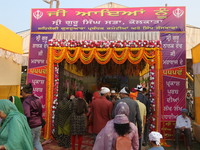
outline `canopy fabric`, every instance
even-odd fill
[[[9,59],[10,58],[11,59],[18,64],[23,64],[25,61],[22,56],[22,54],[19,54],[5,50],[0,48],[0,57],[5,57],[3,58]]]
[[[196,75],[200,74],[200,63],[196,63],[198,64],[193,64],[193,71],[194,75]]]
[[[193,64],[200,63],[200,43],[192,49],[192,52]]]
[[[193,48],[192,51],[193,66],[193,73],[196,74],[200,74],[200,44],[199,44]]]
[[[53,39],[65,39],[70,40],[68,39],[79,40],[105,40],[103,41],[110,40],[131,40],[129,41],[135,40],[139,40],[137,39],[144,40],[160,40],[160,33],[158,32],[54,32],[53,37]]]
[[[22,32],[17,32],[17,34],[23,38],[23,54],[21,59],[22,61],[21,65],[24,66],[28,66],[29,54],[30,40],[30,34],[31,36],[30,31],[28,28],[28,30],[20,31]]]
[[[0,48],[4,50],[19,54],[23,54],[22,45],[22,39],[23,41],[22,37],[21,37],[9,29],[4,26],[0,24]]]
[[[95,7],[96,8],[127,8],[127,6],[126,6],[119,4],[111,2],[105,4]]]
[[[192,59],[192,51],[191,53],[192,48],[193,48],[198,44],[200,43],[200,28],[194,26],[188,25],[186,25],[186,58],[188,59]]]

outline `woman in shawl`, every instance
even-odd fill
[[[24,111],[21,100],[19,97],[15,96],[10,96],[9,99],[17,108],[19,112],[22,112],[20,113],[24,114]]]
[[[138,150],[139,146],[139,142],[138,133],[137,127],[131,122],[129,121],[127,116],[129,115],[129,109],[128,105],[124,102],[119,102],[121,103],[118,103],[115,110],[115,114],[116,114],[115,118],[107,122],[106,126],[103,128],[97,136],[93,149],[94,150],[115,150],[119,148],[120,146],[118,148],[117,140],[121,138],[119,137],[127,137],[128,140],[129,138],[130,143],[129,147],[124,143],[122,144],[124,144],[122,148],[123,150],[127,149],[132,150]]]
[[[71,126],[72,144],[72,150],[75,150],[75,141],[77,135],[78,137],[78,150],[81,150],[81,147],[83,136],[86,132],[86,114],[88,110],[87,109],[87,105],[85,99],[84,101],[83,92],[81,91],[77,91],[75,95],[76,99],[75,97],[72,101],[72,107],[71,122],[70,120]]]
[[[1,126],[0,129],[0,150],[33,150],[33,148],[31,130],[27,122],[27,120],[25,116],[19,112],[14,104],[8,100],[0,100],[0,117],[2,120]]]
[[[55,123],[57,126],[57,135],[55,137],[58,142],[58,145],[62,147],[69,148],[71,143],[70,132],[70,123],[71,107],[71,102],[68,98],[67,100],[67,95],[65,92],[63,100],[59,102],[56,110],[56,114]]]

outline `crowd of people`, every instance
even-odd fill
[[[63,99],[59,101],[56,111],[54,137],[57,141],[59,146],[66,147],[64,148],[75,150],[75,144],[78,139],[78,150],[81,150],[83,137],[84,135],[89,133],[94,136],[94,143],[93,150],[141,150],[141,147],[150,144],[151,146],[150,150],[164,150],[160,143],[162,136],[159,132],[152,131],[154,132],[149,133],[150,101],[144,92],[146,90],[141,85],[137,85],[137,87],[130,90],[128,87],[123,87],[119,92],[119,93],[106,87],[102,87],[99,91],[94,92],[92,96],[91,101],[87,101],[83,92],[81,91],[76,91],[74,95],[70,95],[64,94]],[[27,84],[22,90],[23,102],[16,96],[10,96],[8,100],[0,100],[0,118],[2,119],[0,129],[0,150],[34,150],[32,149],[43,150],[42,145],[40,141],[42,125],[42,105],[40,99],[33,94],[33,89],[32,84]],[[175,138],[176,144],[176,149],[179,150],[179,143],[180,135],[182,134],[186,136],[187,149],[190,150],[191,142],[191,123],[190,118],[186,115],[189,111],[186,109],[182,109],[181,115],[177,117],[175,129],[176,134]]]
[[[75,148],[75,139],[78,139],[78,150],[81,150],[82,138],[84,134],[89,133],[94,135],[94,143],[93,150],[109,149],[107,150],[115,149],[120,150],[120,148],[124,150],[129,149],[137,150],[141,150],[142,145],[145,146],[148,144],[152,147],[150,150],[161,150],[165,149],[160,145],[160,140],[163,136],[158,132],[154,131],[150,133],[149,132],[150,102],[147,95],[146,91],[147,90],[140,85],[137,85],[137,87],[130,90],[126,87],[122,88],[119,93],[106,87],[102,87],[99,91],[94,92],[92,96],[91,101],[86,100],[84,95],[82,91],[78,91],[68,99],[65,97],[62,102],[61,101],[57,108],[57,113],[62,116],[57,115],[58,122],[63,124],[62,127],[58,126],[59,131],[61,128],[63,132],[59,132],[59,135],[55,136],[58,141],[59,145],[68,148],[72,147],[72,150],[76,149]],[[191,141],[191,123],[188,118],[185,114],[187,109],[183,109],[181,112],[182,114],[177,118],[175,132],[176,130],[176,138],[175,136],[176,144],[176,149],[179,150],[179,144],[180,134],[184,134],[186,137],[187,146],[188,150],[190,149]],[[184,121],[186,119],[188,123],[187,126]],[[66,135],[64,129],[67,129]],[[69,138],[62,138],[66,136]],[[180,123],[180,117],[182,120]],[[79,110],[79,113],[76,111]]]
[[[141,150],[142,145],[146,146],[149,140],[148,119],[149,116],[150,102],[143,92],[143,87],[139,85],[130,91],[128,87],[125,87],[120,90],[119,93],[106,87],[102,87],[99,91],[94,92],[90,101],[86,100],[84,95],[82,91],[76,91],[74,95],[69,96],[65,95],[62,101],[58,104],[56,114],[55,122],[57,122],[57,131],[54,136],[60,146],[67,148],[72,148],[72,150],[75,150],[75,140],[78,139],[78,150],[81,150],[82,140],[84,134],[89,133],[94,136],[94,144],[93,149],[96,150],[109,149],[107,150],[115,149],[120,150],[120,148],[124,150],[129,149],[137,150]],[[155,147],[160,147],[160,140],[159,144],[151,145]],[[155,142],[160,138],[157,138]]]
[[[102,106],[101,103],[102,102],[100,98],[94,99],[91,104],[91,109],[94,116],[98,116],[98,118],[103,119],[103,121],[98,121],[97,117],[94,117],[93,118],[93,125],[94,125],[93,129],[99,127],[99,129],[94,133],[97,134],[97,138],[95,141],[94,148],[92,149],[98,149],[99,146],[95,146],[97,142],[98,143],[102,143],[102,139],[107,137],[102,138],[102,136],[113,135],[106,138],[111,138],[112,143],[107,143],[106,145],[102,144],[100,146],[112,146],[113,149],[116,149],[118,137],[128,136],[131,140],[131,149],[136,150],[141,150],[142,144],[145,146],[147,145],[149,130],[144,130],[147,123],[147,119],[150,106],[150,102],[143,92],[143,89],[141,85],[136,86],[138,87],[130,90],[128,87],[124,87],[119,91],[118,96],[115,96],[115,99],[109,97],[110,89],[106,88],[107,87],[102,87],[100,91],[101,97],[105,98],[108,104],[107,108],[106,105]],[[125,133],[121,134],[118,130],[123,130],[124,125],[126,124],[128,129]],[[106,112],[107,109],[107,113],[102,116],[102,112]],[[94,123],[98,122],[97,126]],[[112,94],[116,92],[111,91]],[[103,117],[107,115],[107,118]],[[107,131],[109,133],[103,133]],[[123,122],[126,120],[128,122]],[[112,125],[114,121],[114,126]],[[147,138],[143,137],[147,136]],[[103,147],[106,149],[108,148]]]
[[[122,88],[119,93],[106,87],[101,87],[100,91],[95,91],[92,96],[91,101],[86,100],[84,95],[82,91],[76,91],[75,95],[71,95],[69,99],[67,95],[63,96],[63,100],[58,104],[57,108],[55,121],[57,125],[57,131],[54,136],[57,141],[59,145],[67,148],[72,147],[72,150],[76,149],[75,148],[75,140],[78,139],[78,150],[82,149],[81,148],[82,142],[82,138],[84,134],[89,133],[94,136],[94,141],[95,141],[93,149],[112,149],[116,149],[117,137],[118,136],[122,137],[126,135],[130,139],[131,143],[130,148],[136,150],[141,150],[142,144],[146,146],[148,141],[148,137],[149,131],[145,129],[147,122],[148,115],[150,104],[150,102],[143,92],[143,89],[141,85],[138,85],[137,88],[133,88],[131,91],[126,87]],[[101,138],[107,135],[112,135],[112,136]],[[101,143],[106,141],[106,143]],[[100,147],[105,146],[104,148]],[[105,132],[109,131],[109,133]],[[106,147],[109,145],[110,147]]]
[[[41,102],[39,98],[33,95],[33,89],[32,84],[28,84],[22,88],[22,95],[24,99],[22,104],[21,99],[16,96],[13,96],[9,97],[9,100],[0,100],[0,116],[1,120],[0,131],[0,150],[35,150],[33,149],[39,150],[43,150],[40,140],[41,135],[42,123],[42,106]]]

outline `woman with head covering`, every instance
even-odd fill
[[[121,137],[126,137],[130,142],[130,147],[127,146],[129,146],[128,143],[123,145],[122,149],[125,150],[138,150],[139,146],[138,132],[137,128],[134,124],[130,122],[127,116],[129,115],[129,109],[128,105],[124,102],[121,102],[117,104],[115,111],[115,118],[107,122],[106,126],[103,128],[97,136],[93,149],[94,150],[114,150],[119,149],[122,147],[118,143]]]
[[[87,105],[84,99],[83,92],[81,91],[77,91],[75,95],[75,97],[72,101],[72,111],[70,123],[71,123],[71,127],[72,143],[72,150],[75,150],[75,141],[77,135],[78,137],[78,150],[81,150],[82,138],[84,137],[82,137],[86,132],[86,114],[88,110],[87,109]]]
[[[31,130],[28,124],[25,116],[19,112],[14,104],[8,100],[0,100],[0,117],[2,120],[1,126],[0,129],[0,150],[33,150],[33,148]]]
[[[99,91],[95,91],[93,94],[92,100],[94,100],[100,97],[100,92]]]
[[[57,131],[55,135],[54,135],[58,143],[58,145],[63,147],[68,148],[71,146],[70,127],[70,123],[71,107],[71,101],[66,97],[69,96],[65,93],[64,92],[64,96],[62,100],[58,102],[58,107],[57,105],[55,120],[55,124]]]
[[[24,98],[23,104],[24,112],[25,116],[27,117],[28,123],[31,129],[33,140],[33,144],[36,149],[37,150],[43,150],[40,140],[42,125],[42,105],[40,99],[33,94],[33,88],[31,83],[30,83],[23,87],[22,91],[22,95]]]
[[[163,138],[161,134],[158,132],[152,131],[149,135],[149,140],[152,146],[153,147],[148,150],[164,150],[164,149],[160,144],[160,139]]]
[[[22,113],[23,115],[24,113],[24,111],[21,100],[19,97],[15,96],[10,96],[9,99],[14,105],[15,103],[16,108],[17,106],[18,111]]]

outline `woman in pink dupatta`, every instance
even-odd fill
[[[115,123],[120,124],[130,123],[129,124],[130,129],[128,134],[126,135],[130,138],[132,147],[130,150],[138,150],[139,148],[139,140],[137,127],[133,123],[129,122],[128,117],[127,117],[129,114],[129,109],[128,105],[124,102],[121,102],[116,106],[115,113],[116,114],[115,118],[107,122],[106,126],[103,128],[97,136],[95,143],[93,147],[93,150],[115,150],[116,148],[116,140],[119,136],[115,129],[114,125]]]

